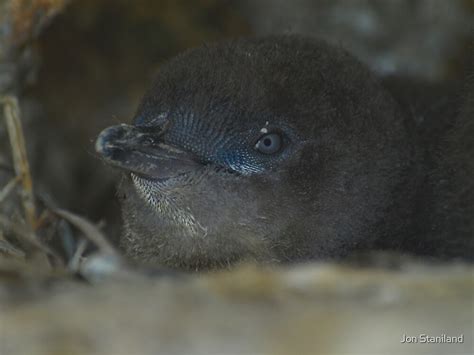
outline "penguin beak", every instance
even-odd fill
[[[96,151],[107,163],[133,173],[151,178],[162,179],[166,179],[193,171],[202,166],[197,157],[193,154],[184,151],[164,143],[162,137],[165,131],[157,131],[124,124],[112,126],[107,128],[100,133],[96,141],[95,146]]]

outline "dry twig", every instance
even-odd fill
[[[20,180],[20,178],[21,177],[17,176],[16,177],[10,180],[0,191],[0,203],[2,203],[11,192]]]
[[[19,106],[16,97],[10,96],[0,97],[0,101],[4,106],[4,114],[11,145],[14,167],[17,176],[20,178],[22,186],[21,194],[22,202],[25,213],[27,224],[31,231],[36,230],[36,211],[34,199],[33,187],[29,164],[27,157],[23,132],[21,123]]]
[[[3,253],[4,254],[8,256],[23,259],[25,258],[25,253],[17,248],[5,239],[4,235],[3,235],[1,229],[0,232],[0,257]]]
[[[47,254],[55,259],[56,263],[61,264],[61,258],[51,249],[39,241],[34,233],[27,228],[20,224],[12,222],[7,216],[0,215],[0,228],[9,231],[13,232],[20,243],[25,250],[27,254],[32,255],[40,255],[43,262],[49,267],[51,266],[47,258]]]
[[[44,220],[48,218],[49,214],[45,212],[38,220],[35,204],[32,180],[28,161],[26,153],[25,142],[20,117],[20,113],[17,99],[12,96],[0,97],[0,103],[4,105],[4,113],[11,146],[14,166],[16,178],[9,182],[0,192],[0,201],[6,197],[18,182],[21,182],[21,197],[26,219],[26,227],[11,222],[7,217],[0,215],[0,226],[7,230],[12,231],[27,250],[27,252],[34,253],[40,252],[44,256],[49,255],[59,260],[60,259],[56,253],[39,241],[34,232]],[[67,211],[59,209],[50,208],[51,213],[56,215],[72,224],[78,229],[91,241],[99,248],[102,253],[115,256],[120,255],[114,247],[97,227],[84,218]],[[85,244],[82,243],[75,256],[78,260],[85,250]],[[77,263],[76,259],[73,263]]]
[[[93,224],[89,221],[83,217],[74,214],[68,211],[60,209],[52,209],[51,212],[57,215],[70,223],[80,230],[87,238],[99,248],[101,252],[114,255],[119,255],[119,254],[113,245],[109,242],[104,234]]]
[[[79,271],[80,266],[81,262],[81,258],[82,258],[85,251],[88,243],[86,239],[81,239],[79,242],[75,252],[70,261],[68,266],[71,270],[75,272]]]

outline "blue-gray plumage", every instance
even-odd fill
[[[387,245],[399,249],[412,234],[415,198],[422,176],[418,162],[420,156],[414,136],[415,123],[365,67],[345,51],[317,40],[294,36],[276,36],[263,38],[234,40],[190,50],[178,56],[162,67],[156,81],[143,99],[132,125],[112,126],[102,132],[96,143],[97,150],[107,162],[124,169],[127,173],[119,188],[123,206],[124,232],[121,243],[128,255],[134,259],[176,268],[199,269],[225,266],[241,260],[255,260],[260,262],[297,261],[343,256],[352,251]]]

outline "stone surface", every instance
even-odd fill
[[[473,267],[458,265],[443,267],[403,262],[397,270],[346,267],[327,264],[306,265],[289,269],[267,270],[245,265],[233,271],[205,275],[147,277],[138,275],[112,279],[92,286],[59,277],[32,276],[31,271],[14,275],[4,269],[0,273],[0,351],[1,355],[20,354],[286,354],[340,354],[344,353],[387,354],[467,354],[473,350]],[[463,336],[463,344],[402,344],[401,340],[404,334],[411,336],[426,334],[430,336]]]

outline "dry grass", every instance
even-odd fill
[[[5,257],[23,258],[27,261],[34,259],[36,264],[48,270],[54,267],[63,268],[68,261],[38,236],[46,229],[52,229],[52,221],[60,219],[75,227],[82,234],[80,235],[93,243],[101,254],[119,257],[119,253],[97,226],[92,223],[85,218],[65,210],[44,206],[39,218],[37,208],[29,162],[27,156],[19,106],[17,98],[13,96],[0,97],[0,103],[3,107],[5,122],[10,141],[11,152],[15,175],[5,186],[0,189],[0,203],[7,200],[12,193],[18,192],[21,202],[23,212],[20,217],[13,220],[12,216],[0,215],[0,227],[7,232],[14,239],[11,243],[1,232],[0,237],[0,251]],[[80,266],[80,262],[86,243],[80,242],[74,251],[74,266],[70,271],[77,271]],[[54,232],[56,238],[63,239],[56,228]]]

